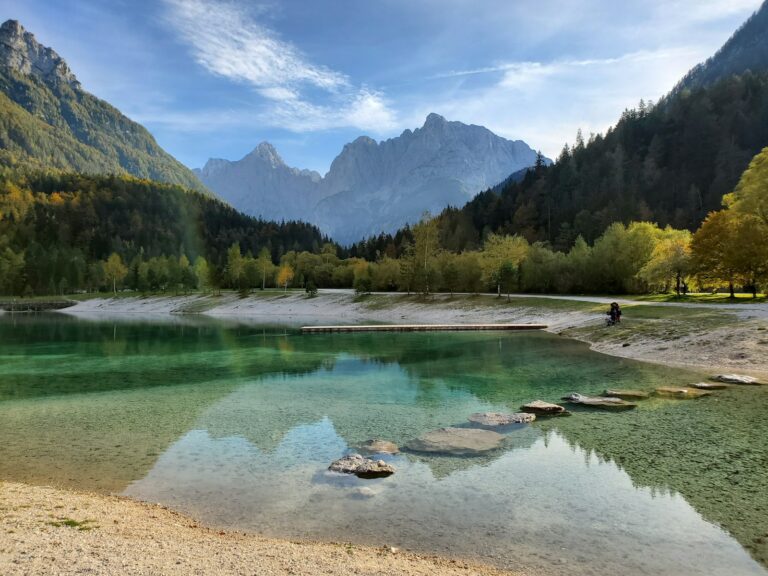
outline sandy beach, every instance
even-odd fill
[[[350,575],[417,576],[431,574],[493,576],[521,574],[501,571],[456,560],[414,554],[390,548],[369,548],[346,544],[294,542],[264,538],[257,535],[208,529],[194,520],[161,506],[137,502],[126,498],[74,492],[14,483],[0,483],[0,572],[5,576],[91,574],[108,575],[172,575],[176,574],[223,575]]]

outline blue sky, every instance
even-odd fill
[[[553,158],[581,127],[585,134],[605,131],[625,109],[642,99],[659,99],[690,67],[712,55],[762,1],[753,0],[280,0],[0,0],[0,18],[14,18],[64,57],[85,87],[149,128],[162,146],[190,167],[199,167],[210,157],[239,159],[264,140],[271,141],[289,164],[325,172],[343,144],[364,133],[380,140],[421,125],[429,112],[437,112],[449,119],[484,125],[504,137],[523,140]]]

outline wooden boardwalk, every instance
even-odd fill
[[[411,324],[391,324],[387,325],[347,325],[325,326],[305,326],[300,329],[303,334],[320,333],[359,332],[417,332],[440,331],[515,331],[542,330],[548,327],[544,324],[425,324],[421,325]]]

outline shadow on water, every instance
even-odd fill
[[[510,555],[559,574],[557,550],[564,549],[572,573],[617,569],[607,546],[601,559],[585,557],[581,547],[620,543],[637,572],[674,573],[674,558],[690,556],[698,537],[710,546],[718,537],[683,509],[686,501],[707,521],[724,528],[763,566],[768,566],[768,422],[764,417],[768,388],[732,388],[696,401],[647,400],[635,411],[619,414],[583,411],[570,418],[546,420],[508,432],[502,448],[477,458],[401,454],[392,458],[400,470],[390,479],[370,482],[330,477],[323,471],[329,462],[373,437],[401,444],[439,426],[463,425],[474,411],[515,411],[523,403],[537,398],[553,401],[570,392],[598,394],[608,387],[652,390],[659,385],[686,384],[702,375],[594,354],[583,344],[541,333],[345,334],[300,336],[294,329],[226,324],[207,319],[173,318],[167,322],[85,321],[65,316],[44,314],[0,319],[0,478],[130,494],[167,503],[222,524],[287,536],[395,542],[401,533],[422,549],[470,555],[504,566]],[[675,550],[664,527],[647,528],[661,519],[687,526],[690,549]],[[761,573],[736,560],[734,574]],[[700,557],[697,566],[716,566],[718,558]],[[722,555],[729,544],[717,540]],[[644,558],[657,546],[656,559]]]

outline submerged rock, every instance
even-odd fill
[[[453,455],[475,455],[498,448],[504,440],[504,436],[492,431],[479,429],[446,427],[427,433],[405,444],[407,449],[416,452],[439,453]]]
[[[567,415],[568,413],[563,406],[538,400],[520,406],[521,411],[541,415]]]
[[[349,496],[354,499],[362,500],[366,500],[374,497],[379,493],[368,487],[359,487],[352,490],[349,494]]]
[[[536,420],[536,415],[529,413],[517,413],[509,414],[493,412],[488,412],[484,413],[474,413],[468,418],[469,422],[488,427],[499,427],[517,424],[527,424]]]
[[[730,387],[728,384],[716,382],[699,382],[689,385],[692,387],[697,389],[706,390],[721,390],[726,389]]]
[[[391,475],[396,471],[395,467],[381,460],[375,460],[366,458],[359,454],[351,454],[335,461],[328,468],[329,471],[347,474],[353,474],[358,477],[368,479],[386,477]]]
[[[610,397],[591,397],[576,393],[570,395],[563,398],[565,400],[573,404],[577,404],[587,406],[604,409],[615,410],[626,410],[635,408],[638,405],[626,401],[620,398]]]
[[[661,387],[656,389],[656,394],[660,396],[684,399],[694,399],[710,395],[711,393],[706,391],[695,389],[697,388],[673,387]]]
[[[713,380],[725,383],[733,384],[750,385],[761,385],[757,378],[745,375],[731,374],[722,374],[712,377]]]
[[[367,441],[360,447],[361,451],[371,454],[399,454],[399,447],[395,444],[389,441],[377,439],[371,439]]]
[[[638,400],[645,399],[649,398],[650,394],[644,391],[620,389],[609,389],[604,391],[603,396],[607,397],[611,397],[618,398],[625,400]]]

